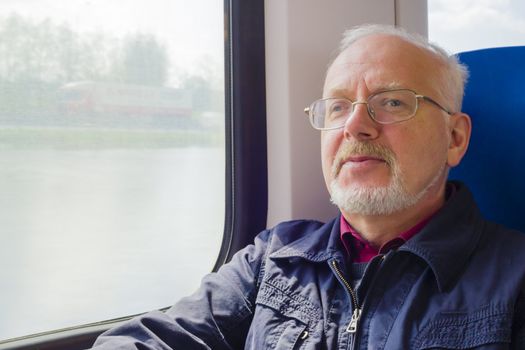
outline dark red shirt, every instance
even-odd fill
[[[396,249],[418,233],[430,220],[434,216],[432,215],[424,219],[408,230],[400,233],[397,237],[387,242],[378,248],[371,245],[361,237],[361,235],[346,221],[343,215],[341,215],[340,224],[340,234],[342,242],[349,256],[351,256],[354,263],[367,262],[377,255],[380,254],[385,254],[391,250]]]

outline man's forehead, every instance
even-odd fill
[[[342,92],[335,90],[348,89],[359,80],[363,80],[371,91],[377,91],[382,89],[405,88],[416,88],[421,85],[426,85],[426,81],[431,79],[432,73],[439,63],[435,56],[426,50],[393,35],[371,35],[360,39],[353,43],[338,55],[328,70],[323,90],[323,95],[334,92]]]
[[[348,91],[351,90],[350,81],[344,81],[342,78],[339,85],[336,81],[331,81],[329,85],[325,85],[323,93],[324,97],[354,97],[352,96],[348,96]],[[403,82],[399,80],[392,80],[371,86],[366,86],[370,93],[375,93],[381,91],[400,89],[410,88],[407,83]]]

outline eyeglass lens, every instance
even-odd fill
[[[405,120],[411,118],[416,112],[418,102],[415,93],[409,90],[394,90],[377,93],[368,98],[367,103],[368,112],[373,119],[380,123],[392,123]],[[342,126],[353,111],[356,105],[364,102],[353,102],[344,98],[329,98],[316,101],[312,107],[312,115],[314,126],[318,128],[334,128]]]

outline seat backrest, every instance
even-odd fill
[[[463,180],[472,191],[481,211],[486,218],[525,232],[525,58],[525,46],[486,49],[461,53],[458,59],[469,67],[470,75],[467,85],[462,110],[472,117],[472,135],[470,145],[466,155],[459,166],[451,170],[449,178]]]

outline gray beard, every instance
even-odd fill
[[[338,182],[336,177],[330,184],[331,196],[331,201],[343,211],[349,214],[372,215],[389,215],[401,211],[418,203],[439,180],[446,170],[444,165],[421,191],[415,194],[410,194],[407,189],[402,176],[397,166],[394,165],[392,169],[392,180],[389,185],[382,187],[368,187],[350,186],[343,188]]]

